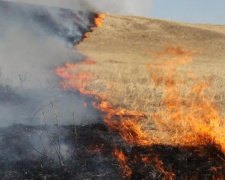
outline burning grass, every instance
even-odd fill
[[[224,164],[225,141],[224,130],[224,117],[221,115],[223,111],[224,91],[219,87],[224,87],[223,81],[217,81],[218,75],[213,75],[203,68],[195,69],[196,65],[192,67],[193,56],[200,56],[202,50],[187,51],[182,46],[169,46],[163,50],[156,52],[151,50],[144,53],[145,58],[150,56],[148,60],[142,61],[127,58],[119,60],[99,61],[89,61],[93,63],[83,63],[67,65],[62,68],[58,68],[56,72],[63,80],[60,85],[67,90],[71,89],[95,98],[94,107],[105,114],[104,121],[110,130],[120,135],[125,142],[122,146],[113,147],[112,153],[117,159],[122,171],[122,177],[126,179],[205,179],[223,179],[225,173],[223,168]],[[199,163],[203,160],[210,163],[207,165]],[[132,147],[130,150],[124,147],[128,146]],[[220,162],[216,165],[211,165],[215,162]]]
[[[186,51],[182,46],[172,47],[172,46],[159,53],[153,53],[153,57],[157,59],[155,63],[140,64],[138,67],[144,75],[135,77],[133,72],[129,74],[127,69],[123,70],[120,68],[111,70],[102,68],[96,63],[82,64],[73,68],[73,65],[69,66],[59,73],[57,68],[56,73],[65,79],[62,82],[62,86],[67,89],[77,90],[84,94],[94,97],[98,101],[93,105],[97,109],[105,113],[104,121],[111,130],[117,132],[126,142],[134,147],[139,146],[145,149],[147,146],[151,146],[155,144],[162,144],[171,146],[192,147],[197,151],[198,147],[211,146],[216,146],[218,151],[225,153],[224,120],[219,111],[219,101],[214,98],[215,96],[212,91],[213,83],[212,78],[203,79],[203,75],[199,77],[192,71],[185,66],[192,61],[192,56],[201,51]],[[141,158],[145,163],[152,165],[167,178],[171,179],[177,175],[167,165],[167,170],[162,166],[164,162],[158,159],[158,155],[150,158],[148,156]],[[131,177],[134,172],[130,168],[131,163],[125,155],[120,150],[116,149],[114,153],[123,169],[124,176]],[[141,160],[140,157],[133,156],[131,161]],[[89,78],[83,78],[85,73]],[[224,153],[221,159],[223,161]]]
[[[168,57],[157,60],[157,63],[148,63],[147,66],[139,65],[138,69],[143,68],[143,76],[136,76],[128,70],[117,72],[118,78],[114,73],[121,68],[111,70],[105,69],[96,63],[88,64],[85,63],[75,68],[69,67],[61,74],[57,72],[61,77],[65,77],[64,86],[78,90],[84,94],[92,95],[102,102],[94,106],[109,115],[105,119],[108,123],[116,115],[120,119],[125,116],[124,122],[132,121],[135,124],[141,120],[141,128],[146,130],[153,129],[157,128],[160,134],[159,142],[167,141],[168,144],[179,144],[182,140],[175,140],[176,133],[180,134],[185,127],[191,130],[186,131],[187,134],[194,130],[196,134],[204,125],[207,131],[212,130],[216,124],[223,128],[223,119],[219,114],[217,107],[219,102],[214,98],[215,96],[212,91],[212,79],[209,78],[205,80],[198,76],[193,72],[185,67],[184,65],[192,61],[192,55],[197,52],[189,52],[181,47],[169,47],[164,54]],[[193,125],[198,122],[201,124],[196,125],[199,129],[195,131]],[[173,134],[164,134],[165,140],[160,136],[165,132]],[[83,78],[85,73],[89,78]],[[182,135],[179,139],[184,139]],[[188,136],[184,138],[189,140]],[[165,130],[170,129],[172,132]],[[168,141],[168,137],[172,138]]]
[[[223,83],[204,71],[196,73],[191,64],[193,56],[200,54],[200,50],[189,51],[180,46],[169,46],[164,50],[157,52],[150,50],[141,55],[149,58],[148,61],[132,59],[130,54],[128,60],[109,59],[109,61],[87,60],[74,64],[66,63],[64,67],[57,68],[55,72],[62,78],[60,85],[66,90],[78,91],[83,95],[93,97],[93,106],[104,114],[104,124],[98,124],[82,126],[71,125],[67,126],[59,126],[58,116],[51,102],[54,113],[57,122],[57,126],[48,126],[46,122],[44,107],[42,113],[43,126],[34,127],[19,125],[0,129],[1,138],[0,169],[0,175],[6,179],[32,179],[36,178],[45,179],[148,179],[223,179],[225,175],[225,154],[224,118],[221,114],[224,97],[224,92],[217,87]],[[102,26],[103,14],[98,14],[94,22],[97,27]],[[145,24],[138,24],[141,30],[148,29]],[[126,33],[120,33],[124,36],[120,39],[127,41]],[[90,34],[84,33],[83,38],[89,38]],[[219,31],[214,34],[218,37],[222,37]],[[74,36],[69,40],[74,43]],[[125,28],[128,34],[130,29]],[[202,30],[207,31],[206,26]],[[105,47],[104,42],[99,40]],[[4,85],[0,87],[8,88]]]
[[[172,177],[175,179],[183,179],[187,178],[198,179],[217,179],[225,173],[224,166],[224,155],[219,151],[217,147],[212,145],[195,147],[177,147],[161,145],[145,146],[134,146],[131,148],[129,144],[125,143],[116,133],[110,132],[104,124],[93,124],[95,125],[76,126],[77,133],[75,137],[74,130],[75,126],[60,126],[62,147],[61,151],[64,159],[64,169],[59,166],[57,158],[54,159],[54,149],[50,154],[53,159],[46,158],[45,154],[41,154],[34,151],[33,146],[42,153],[42,146],[38,147],[34,140],[38,138],[38,133],[40,129],[44,132],[45,126],[33,126],[15,125],[5,128],[0,128],[1,141],[0,146],[0,174],[2,178],[7,179],[92,179],[96,180],[105,179],[147,179],[168,179]],[[58,141],[57,126],[49,126],[54,142]],[[117,156],[120,156],[119,161],[117,161]],[[113,153],[112,149],[116,149]]]
[[[105,15],[100,13],[99,13],[97,17],[96,19],[95,17],[95,23],[96,27],[100,27],[102,25],[102,21],[105,17]]]

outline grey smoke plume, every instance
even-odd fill
[[[41,5],[40,4],[49,6],[62,7],[71,9],[80,8],[88,10],[94,10],[97,12],[107,13],[107,12],[111,13],[115,13],[129,15],[145,16],[149,16],[149,11],[151,10],[152,4],[152,0],[11,0],[9,1],[19,2],[23,2],[37,4]]]
[[[96,112],[92,109],[85,109],[83,105],[85,98],[77,94],[65,92],[57,85],[59,81],[53,70],[67,62],[75,62],[83,60],[84,57],[75,51],[72,44],[76,44],[82,38],[83,32],[88,31],[90,26],[94,26],[90,20],[90,12],[78,9],[70,10],[22,4],[4,2],[0,0],[0,65],[1,69],[0,78],[0,126],[7,126],[16,123],[23,123],[31,125],[39,124],[42,115],[40,109],[41,107],[45,107],[46,117],[50,123],[56,123],[49,103],[53,101],[58,114],[64,125],[73,123],[73,113],[75,113],[77,123],[87,123],[96,116]]]
[[[12,0],[8,1],[0,1],[0,65],[1,69],[0,74],[0,126],[7,126],[15,123],[38,124],[41,118],[40,108],[48,104],[54,100],[56,108],[64,123],[71,123],[73,114],[75,112],[77,123],[87,123],[91,119],[98,119],[97,112],[90,108],[85,109],[83,105],[85,100],[82,96],[62,91],[57,85],[59,81],[53,70],[67,62],[76,62],[85,58],[74,50],[73,45],[82,39],[83,33],[89,29],[93,25],[90,19],[93,15],[91,12],[106,12],[136,15],[147,15],[149,11],[151,0],[125,0],[121,1],[109,0],[18,0]],[[45,115],[50,117],[52,113]],[[50,108],[49,105],[44,108]],[[21,3],[24,2],[29,4]]]
[[[54,7],[70,9],[78,9],[83,10],[87,8],[87,7],[84,6],[85,4],[83,0],[6,0],[4,1],[16,2],[27,3],[36,5],[40,5]]]

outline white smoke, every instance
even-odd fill
[[[83,3],[82,4],[82,0],[5,0],[3,1],[8,1],[20,3],[27,3],[36,5],[40,5],[56,7],[71,9],[76,8],[76,9],[81,8]]]
[[[93,0],[87,0],[88,2],[94,6],[97,10],[102,12],[105,13],[109,12],[110,13],[114,13],[128,15],[145,16],[149,16],[150,11],[152,6],[152,0]]]
[[[114,13],[128,15],[144,16],[148,16],[152,6],[152,0],[7,0],[9,1],[18,2],[22,2],[40,5],[51,6],[64,8],[73,9],[79,9],[77,8],[93,11],[105,13],[109,12],[110,13]]]

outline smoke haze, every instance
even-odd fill
[[[53,100],[60,116],[64,123],[72,124],[73,113],[75,113],[77,123],[86,123],[90,120],[98,119],[98,113],[90,107],[84,108],[85,98],[77,94],[62,91],[58,85],[59,80],[53,70],[67,62],[77,62],[83,60],[85,57],[74,50],[73,45],[81,40],[84,32],[88,31],[93,24],[91,20],[93,17],[93,12],[106,12],[136,15],[147,15],[150,7],[150,0],[144,0],[140,1],[134,0],[115,1],[111,0],[63,0],[11,0],[9,1],[0,1],[0,22],[1,26],[0,33],[0,65],[1,69],[0,74],[0,126],[7,126],[15,123],[38,124],[42,116],[40,108],[44,106],[51,111],[50,105],[45,106]],[[51,113],[45,115],[50,119]]]
[[[94,6],[97,10],[102,12],[105,13],[109,12],[110,13],[114,13],[128,15],[145,16],[149,16],[149,13],[152,6],[152,4],[151,0],[120,0],[122,1],[116,0],[87,0],[88,2]]]
[[[57,7],[72,9],[80,9],[99,12],[105,13],[109,12],[110,13],[115,13],[129,15],[145,16],[149,16],[149,13],[152,6],[152,0],[11,0],[9,1],[19,2],[23,2],[48,6],[52,6]]]
[[[74,50],[73,45],[82,39],[83,32],[88,31],[90,26],[94,26],[90,20],[90,13],[84,11],[80,12],[80,9],[69,11],[64,9],[52,8],[48,8],[40,6],[29,5],[4,2],[0,2],[0,22],[1,26],[0,33],[0,65],[1,69],[0,80],[0,126],[7,126],[16,123],[23,123],[31,125],[39,124],[42,115],[40,108],[45,106],[46,119],[51,123],[56,123],[52,109],[49,103],[53,101],[59,117],[63,120],[63,124],[69,124],[73,123],[73,113],[76,113],[76,123],[88,123],[90,119],[97,117],[96,112],[92,109],[87,109],[83,106],[85,99],[78,94],[65,92],[61,90],[58,84],[59,80],[54,73],[55,68],[62,65],[67,62],[78,62],[85,58]]]

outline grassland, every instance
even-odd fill
[[[103,22],[103,27],[95,28],[93,33],[89,33],[89,38],[84,40],[77,48],[81,52],[90,58],[95,60],[96,64],[89,66],[82,66],[75,71],[91,72],[95,74],[94,79],[88,87],[90,89],[96,91],[100,94],[106,94],[109,101],[115,106],[122,106],[132,110],[143,110],[146,112],[152,112],[159,106],[162,100],[163,90],[158,89],[150,78],[149,71],[146,65],[159,62],[161,58],[156,58],[152,52],[162,52],[167,46],[174,47],[181,46],[188,51],[201,49],[202,53],[193,56],[193,61],[184,67],[183,71],[190,69],[200,78],[211,78],[213,85],[214,96],[212,98],[221,108],[221,113],[224,113],[225,87],[225,25],[192,24],[153,19],[115,15],[107,15]],[[169,59],[165,55],[163,59]]]

